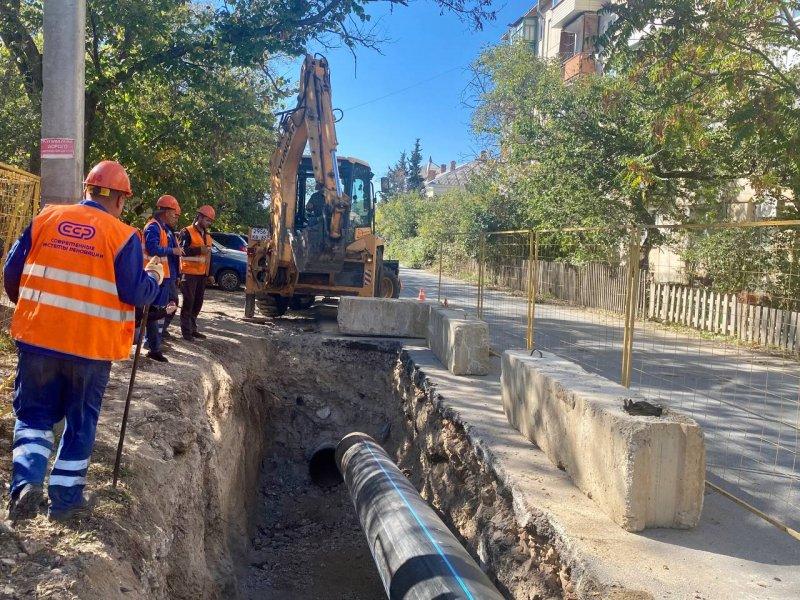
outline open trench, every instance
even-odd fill
[[[385,594],[346,489],[335,463],[334,447],[342,436],[354,430],[366,431],[381,441],[393,453],[403,435],[397,404],[391,402],[391,374],[398,350],[395,345],[366,345],[356,342],[316,340],[300,349],[300,354],[276,347],[270,353],[270,363],[277,368],[266,371],[270,386],[265,388],[265,399],[270,406],[262,432],[265,442],[245,559],[239,563],[236,574],[242,598],[270,598],[278,600],[305,598],[336,598],[344,600],[380,600]]]
[[[233,324],[229,332],[206,346],[210,353],[191,364],[198,376],[187,379],[187,367],[175,367],[175,374],[164,372],[141,392],[144,403],[132,417],[124,497],[109,491],[94,526],[100,534],[73,566],[62,558],[62,571],[76,572],[75,598],[236,598],[377,600],[386,596],[345,486],[335,467],[332,448],[346,434],[361,430],[379,442],[505,596],[529,600],[572,596],[569,570],[562,566],[551,532],[537,530],[535,522],[516,523],[511,493],[500,485],[481,449],[474,446],[459,419],[444,408],[439,393],[397,342],[335,338],[301,330],[260,329]],[[109,439],[98,445],[98,466],[113,450]],[[57,585],[55,580],[45,584],[31,562],[30,586]],[[178,379],[193,382],[179,390],[169,383]]]

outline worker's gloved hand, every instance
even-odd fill
[[[167,306],[166,305],[165,311],[167,315],[171,315],[175,313],[177,310],[177,305],[174,301],[170,301]]]
[[[159,257],[155,256],[150,259],[150,260],[145,266],[145,271],[157,281],[158,285],[162,284],[164,277],[164,268],[161,262]]]
[[[182,247],[178,246],[178,247],[173,248],[173,255],[178,256],[185,256],[185,253]]]

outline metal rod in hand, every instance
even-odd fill
[[[113,473],[113,481],[112,486],[116,487],[118,482],[122,453],[124,442],[132,392],[134,388],[136,374],[145,332],[150,305],[145,305],[141,318],[139,335],[137,341],[133,362],[131,375],[127,392],[119,439]]]

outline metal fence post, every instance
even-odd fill
[[[443,265],[443,242],[440,242],[439,247],[439,255],[438,278],[437,302],[441,302],[442,277]]]
[[[640,228],[633,228],[631,232],[627,256],[628,265],[627,274],[627,282],[625,304],[625,315],[622,362],[621,384],[626,387],[631,387],[632,358],[636,312],[638,301],[639,282],[640,236]]]
[[[477,309],[477,314],[478,318],[483,318],[483,298],[485,282],[484,281],[485,260],[486,240],[485,232],[481,232],[479,241],[478,264],[478,286]]]
[[[538,250],[539,240],[537,231],[529,230],[529,237],[528,266],[528,306],[527,319],[526,346],[528,350],[532,350],[534,346],[534,327],[537,286],[538,272]]]

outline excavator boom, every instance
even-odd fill
[[[279,270],[298,258],[291,234],[296,216],[296,175],[306,144],[309,144],[315,180],[322,188],[325,204],[322,216],[324,250],[330,251],[342,237],[345,216],[350,206],[349,199],[343,194],[336,155],[337,141],[331,95],[330,75],[327,60],[323,57],[307,55],[302,66],[297,106],[283,115],[280,122],[278,144],[271,161],[272,179],[271,183],[272,221],[275,260],[270,260],[269,281],[280,282],[285,276]]]

